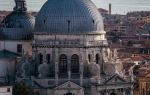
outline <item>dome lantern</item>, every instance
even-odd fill
[[[26,1],[24,0],[15,0],[16,7],[15,5],[14,10],[15,11],[19,11],[23,12],[27,10],[26,5]]]

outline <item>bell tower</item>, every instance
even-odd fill
[[[22,12],[26,12],[27,8],[26,5],[26,1],[24,0],[15,0],[16,7],[15,5],[14,10],[15,11]]]

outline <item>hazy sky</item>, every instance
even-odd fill
[[[150,11],[150,0],[91,0],[98,6],[96,7],[100,7],[103,8],[108,9],[108,4],[111,3],[112,5],[112,13],[119,13],[124,14],[129,11],[142,11],[140,10]],[[27,2],[29,12],[30,11],[39,11],[39,10],[46,0],[26,0]],[[12,10],[12,9],[14,6],[14,0],[0,0],[0,10]]]

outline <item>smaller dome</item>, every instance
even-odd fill
[[[2,27],[9,28],[22,28],[30,30],[33,30],[34,28],[35,18],[32,16],[25,12],[17,12],[15,11],[11,13],[7,16],[6,17],[2,22]]]
[[[15,0],[16,6],[14,7],[14,11],[8,15],[6,17],[2,22],[1,25],[0,35],[3,37],[0,39],[11,40],[31,40],[32,38],[32,31],[34,30],[35,18],[28,13],[27,12],[26,4],[25,0]]]
[[[3,37],[0,39],[11,40],[31,40],[33,35],[32,36],[32,32],[34,28],[35,18],[26,12],[22,12],[14,11],[7,16],[6,17],[2,22],[2,27],[0,33],[0,35]]]

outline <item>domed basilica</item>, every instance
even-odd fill
[[[48,0],[43,6],[39,12],[36,18],[32,17],[27,11],[26,4],[26,0],[15,0],[16,4],[14,11],[7,16],[3,21],[0,28],[0,60],[3,59],[3,62],[0,63],[6,67],[5,71],[9,74],[2,74],[0,69],[0,76],[6,77],[9,82],[5,81],[8,83],[18,82],[23,82],[28,85],[31,86],[38,95],[133,95],[133,80],[127,80],[123,78],[121,72],[118,71],[116,67],[116,51],[110,49],[105,36],[106,32],[104,30],[103,19],[96,6],[92,2],[91,0]],[[16,60],[13,64],[8,62],[5,66],[5,60],[9,61],[8,59]],[[14,71],[13,75],[8,73]],[[8,77],[9,75],[15,77]]]

